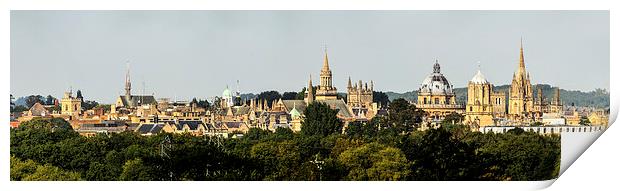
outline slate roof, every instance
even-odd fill
[[[129,100],[127,97],[123,95],[122,95],[120,96],[119,96],[122,102],[123,106],[127,107],[135,107],[139,105],[150,104],[157,104],[157,102],[154,96],[144,95],[132,95]]]
[[[224,122],[228,128],[240,128],[242,123],[244,122]]]
[[[164,126],[164,124],[142,124],[135,130],[141,134],[149,134],[147,133],[155,134],[160,133]]]
[[[184,125],[188,125],[189,129],[193,131],[197,130],[200,125],[204,123],[201,121],[193,121],[195,120],[189,121],[190,120],[186,121],[184,120],[182,121],[178,121],[178,124],[177,122],[176,126],[178,130],[182,130],[182,129]]]
[[[316,100],[316,102],[324,103],[328,105],[333,109],[337,109],[338,110],[338,114],[340,117],[349,118],[354,117],[355,115],[349,111],[348,107],[344,100],[339,99],[337,100]],[[307,106],[305,101],[303,100],[282,100],[282,102],[285,106],[287,110],[287,111],[291,111],[293,109],[293,105],[302,115],[305,110],[306,106]]]

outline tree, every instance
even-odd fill
[[[197,105],[198,102],[196,98],[193,98],[191,102],[190,101],[190,105],[193,105],[191,106],[196,105]]]
[[[409,174],[409,163],[403,153],[398,148],[388,147],[374,142],[343,152],[337,159],[348,168],[349,172],[345,179],[352,180],[404,180]]]
[[[373,102],[375,102],[379,104],[384,107],[388,106],[389,102],[389,97],[383,92],[381,92],[373,91]]]
[[[36,103],[45,104],[44,102],[44,98],[40,95],[31,95],[27,97],[25,101],[26,103],[27,108],[33,107],[32,106]]]
[[[284,92],[282,95],[282,99],[285,100],[296,100],[297,98],[297,94],[299,93],[295,92]],[[302,99],[303,101],[303,98]]]
[[[55,98],[50,95],[49,94],[46,98],[45,104],[48,105],[54,105],[56,98]]]
[[[301,91],[297,93],[296,101],[297,100],[303,100],[305,97],[305,92],[307,91],[307,87],[303,87]],[[318,86],[313,86],[312,93],[313,97],[316,93],[317,88],[318,90]]]
[[[94,163],[91,163],[88,170],[85,174],[86,174],[85,179],[91,181],[112,181],[117,180],[118,176],[118,175],[114,173],[108,165],[97,162],[92,162]]]
[[[341,133],[343,123],[337,116],[338,111],[330,108],[327,104],[318,102],[314,102],[307,106],[304,112],[306,118],[302,121],[301,128],[301,134],[307,136],[312,136],[317,135],[323,137],[332,134],[337,133]]]
[[[404,99],[401,98],[393,100],[389,105],[388,110],[388,120],[390,127],[401,128],[406,131],[410,131],[414,129],[422,122],[422,118],[424,115],[424,111],[418,109],[407,101]]]
[[[90,101],[91,100],[87,101],[83,101],[82,103],[82,106],[83,110],[89,110],[99,105],[99,103],[95,101]]]
[[[461,123],[463,121],[464,117],[464,115],[455,112],[449,113],[451,114],[446,115],[442,121],[442,123],[450,124],[454,124]]]
[[[378,127],[376,127],[373,123],[369,122],[368,123],[364,123],[357,121],[353,121],[355,122],[350,122],[345,130],[346,135],[352,138],[359,138],[368,139],[373,137],[377,135],[378,131]]]
[[[10,96],[10,102],[11,112],[13,112],[12,109],[13,109],[15,105],[14,100],[15,99],[13,95],[11,93]]]
[[[246,138],[250,140],[259,140],[264,139],[271,136],[272,132],[267,130],[265,130],[258,128],[250,128],[246,134],[245,134],[244,138]]]
[[[72,130],[72,126],[66,121],[62,118],[50,118],[52,119],[44,118],[34,118],[30,120],[20,123],[19,128],[34,128],[55,129],[68,129]]]
[[[18,181],[20,180],[29,181],[64,181],[81,180],[79,173],[65,171],[57,167],[50,165],[51,164],[40,165],[33,161],[29,160],[23,161],[16,157],[11,156],[10,161],[11,171],[10,175],[10,179]]]
[[[476,153],[476,148],[469,144],[460,140],[445,128],[439,128],[417,133],[423,133],[419,142],[415,141],[415,145],[409,145],[412,149],[405,150],[407,157],[412,163],[412,180],[476,180],[479,175],[479,171]]]
[[[300,171],[301,163],[302,163],[298,149],[298,146],[292,141],[287,140],[280,142],[271,141],[258,143],[252,147],[250,154],[251,157],[261,160],[264,164],[265,172],[267,172],[265,179],[268,180],[297,180],[295,179],[303,180],[308,177],[299,175]]]
[[[81,90],[77,90],[76,94],[76,98],[77,98],[81,100],[83,100],[83,98]]]
[[[128,160],[123,166],[123,170],[119,178],[120,180],[141,181],[153,180],[157,180],[157,177],[152,177],[153,173],[150,173],[150,169],[146,166],[144,164],[142,160],[143,159],[134,159],[132,160]]]
[[[580,119],[580,120],[579,124],[583,126],[587,126],[591,125],[591,123],[589,119],[590,118],[585,117],[587,116],[582,116]]]
[[[30,109],[26,107],[21,105],[18,105],[16,106],[13,108],[12,107],[12,112],[20,112],[27,111]]]
[[[269,91],[261,92],[257,97],[258,100],[266,100],[268,104],[269,107],[272,107],[272,104],[274,100],[277,100],[281,98],[282,97],[279,92],[275,91],[271,90],[273,91]]]

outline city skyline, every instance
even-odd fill
[[[483,74],[495,85],[508,85],[518,65],[519,41],[523,36],[526,68],[532,77],[532,84],[550,84],[564,89],[590,91],[599,88],[609,89],[609,11],[11,11],[11,93],[18,97],[33,94],[51,94],[57,98],[70,88],[83,90],[85,99],[110,103],[123,92],[127,60],[131,62],[132,92],[141,95],[143,89],[159,98],[164,97],[182,100],[219,96],[226,86],[236,90],[236,81],[240,80],[242,93],[257,93],[270,90],[299,92],[307,83],[309,74],[314,75],[313,83],[318,84],[318,76],[323,60],[323,44],[327,43],[330,62],[334,77],[334,85],[343,93],[349,76],[352,80],[374,81],[376,91],[406,92],[416,90],[424,77],[431,73],[434,60],[438,59],[443,72],[455,87],[465,87],[478,69],[478,61]]]

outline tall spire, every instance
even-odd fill
[[[525,68],[524,61],[523,46],[523,41],[521,37],[520,50],[520,58],[519,67],[524,69]]]
[[[324,61],[322,69],[322,71],[328,71],[330,70],[328,60],[328,56],[327,49],[328,48],[324,47]]]
[[[306,96],[305,100],[307,104],[309,104],[313,102],[314,102],[313,88],[312,81],[312,77],[310,73],[310,76],[307,89],[306,90]]]
[[[352,88],[352,85],[351,78],[349,75],[347,88],[350,89]]]
[[[130,74],[130,70],[129,61],[128,59],[126,63],[127,69],[126,73],[125,86],[125,96],[130,97],[131,95],[131,89]]]

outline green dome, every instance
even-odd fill
[[[227,86],[226,89],[223,91],[222,96],[224,98],[230,98],[232,97],[232,93],[231,92],[228,88]]]
[[[293,119],[294,118],[297,117],[301,115],[298,110],[294,107],[293,108],[289,113]]]

